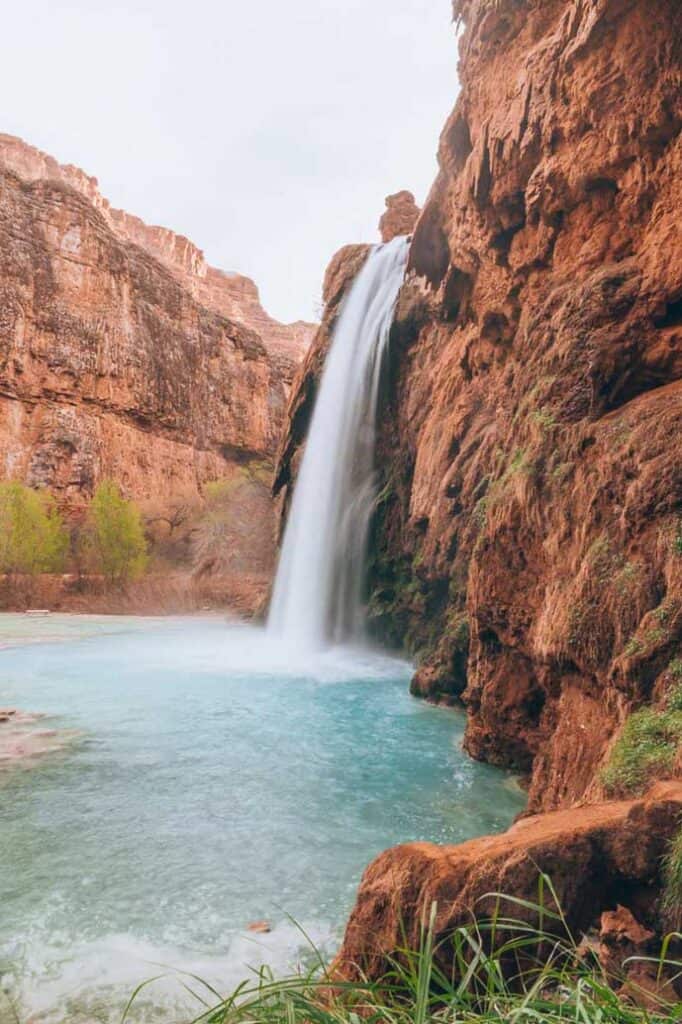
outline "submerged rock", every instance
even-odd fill
[[[80,734],[74,730],[60,730],[49,728],[34,728],[45,716],[40,713],[23,711],[16,709],[2,709],[0,713],[0,769],[21,765],[28,766],[44,755],[66,749]]]

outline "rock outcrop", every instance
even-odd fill
[[[311,336],[311,324],[276,324],[260,306],[256,287],[248,278],[207,267],[201,252],[186,239],[112,208],[98,192],[96,181],[74,167],[63,165],[12,137],[0,136],[0,474],[51,490],[65,509],[79,511],[102,477],[115,478],[129,497],[160,505],[178,495],[197,495],[207,481],[239,477],[245,465],[271,463],[280,437],[291,380]],[[249,514],[263,563],[252,568],[267,574],[272,566],[273,506],[258,495]]]
[[[602,958],[611,978],[617,976],[634,950],[640,955],[653,952],[654,931],[660,931],[658,904],[662,883],[662,858],[671,837],[677,832],[682,806],[682,782],[658,783],[643,800],[607,803],[523,819],[503,834],[476,839],[453,847],[419,843],[395,847],[380,855],[366,870],[335,966],[338,973],[347,978],[382,979],[401,950],[420,948],[420,933],[434,902],[437,906],[434,931],[436,955],[447,977],[458,970],[452,956],[452,937],[458,928],[491,918],[497,909],[501,923],[506,918],[538,927],[538,906],[542,904],[556,915],[557,899],[565,919],[544,917],[543,930],[564,940],[601,926]],[[541,872],[550,878],[554,891],[539,886]],[[518,902],[506,903],[494,894],[510,894]],[[497,924],[498,941],[503,941],[504,924]]]
[[[402,190],[397,193],[388,196],[385,201],[386,209],[379,222],[379,226],[382,242],[387,243],[397,236],[411,234],[419,217],[420,211],[411,192],[406,190]]]
[[[26,183],[45,181],[58,182],[73,189],[90,202],[120,240],[140,247],[160,262],[201,305],[258,333],[270,355],[282,363],[284,375],[289,378],[310,344],[317,325],[305,321],[283,324],[271,318],[261,306],[257,285],[247,276],[211,267],[206,261],[203,252],[187,238],[163,227],[148,225],[139,218],[123,210],[115,209],[99,191],[98,181],[73,165],[62,165],[53,158],[16,137],[0,133],[0,166],[15,173]]]
[[[460,45],[461,95],[441,137],[437,179],[415,230],[394,338],[391,392],[383,410],[380,464],[385,470],[373,552],[370,606],[379,635],[405,645],[420,659],[413,691],[433,701],[463,701],[469,713],[465,748],[477,758],[531,773],[530,807],[539,811],[599,797],[597,773],[612,738],[632,709],[665,691],[668,666],[682,650],[682,263],[678,215],[682,204],[682,21],[676,0],[601,0],[586,5],[582,0],[463,0],[454,5],[465,26]]]

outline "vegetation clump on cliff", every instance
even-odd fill
[[[682,740],[682,687],[676,687],[671,693],[667,708],[663,710],[650,707],[643,708],[630,716],[613,747],[607,764],[602,773],[602,782],[608,796],[628,796],[642,793],[649,782],[657,778],[669,777],[673,771],[678,746]]]

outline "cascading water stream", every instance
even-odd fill
[[[378,391],[381,371],[398,295],[404,277],[409,241],[403,236],[373,249],[344,302],[327,357],[285,532],[268,623],[269,628],[283,636],[287,643],[312,648],[358,635],[362,627],[362,585],[370,520],[376,495],[375,448]]]

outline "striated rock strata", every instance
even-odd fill
[[[11,136],[0,136],[0,473],[53,491],[63,507],[79,510],[102,477],[115,478],[129,496],[161,506],[175,495],[195,495],[207,481],[239,475],[244,464],[271,461],[278,443],[291,379],[310,337],[311,324],[276,324],[260,306],[256,287],[248,278],[207,267],[201,252],[186,239],[112,208],[98,192],[96,181],[74,167],[66,167]],[[269,572],[272,562],[272,504],[258,500],[252,507],[253,533],[263,557],[255,571]]]
[[[392,340],[393,361],[381,418],[379,463],[383,473],[369,576],[369,609],[375,633],[405,647],[419,659],[412,692],[435,702],[463,701],[469,714],[465,746],[474,757],[530,773],[530,809],[537,811],[600,798],[599,772],[612,740],[633,708],[665,696],[682,652],[682,266],[678,218],[682,203],[682,27],[677,0],[497,0],[457,0],[454,13],[465,21],[460,46],[461,95],[440,139],[439,174],[416,227]],[[292,397],[293,410],[306,406],[305,391]]]

